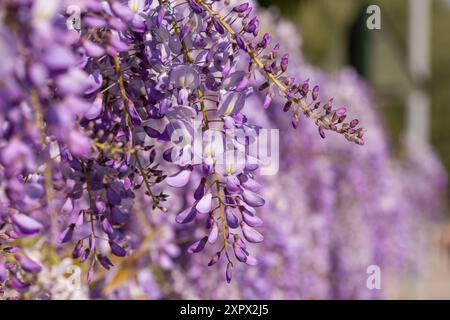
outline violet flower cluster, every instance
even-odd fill
[[[368,91],[357,77],[347,71],[333,80],[307,65],[298,54],[295,30],[277,22],[253,3],[203,0],[129,0],[5,0],[0,5],[0,47],[3,59],[0,75],[0,294],[8,298],[264,298],[360,297],[356,280],[347,282],[368,263],[384,263],[384,259],[395,254],[386,249],[397,225],[407,235],[409,217],[400,205],[414,197],[418,203],[407,210],[432,211],[431,197],[418,197],[414,186],[390,180],[395,173],[383,130]],[[247,152],[261,128],[281,128],[281,166],[279,176],[260,178],[261,162]],[[68,284],[65,274],[70,266],[79,268],[84,276],[79,287]],[[344,140],[364,145],[364,131],[350,112],[363,118],[373,143],[360,148]],[[401,175],[420,179],[419,170],[407,168]],[[389,183],[402,194],[401,198],[385,190]],[[384,245],[377,240],[380,232],[385,232]],[[236,272],[238,262],[250,266]],[[212,266],[222,268],[220,274],[210,270]],[[411,166],[421,166],[422,161],[411,161]],[[432,176],[437,174],[430,168],[425,173]],[[398,241],[400,247],[412,239]],[[350,111],[340,105],[352,105]],[[258,247],[250,244],[265,242]]]
[[[390,276],[398,278],[419,273],[425,263],[426,227],[439,208],[439,201],[446,184],[446,171],[428,146],[408,146],[404,159],[395,159],[390,150],[386,134],[378,115],[375,96],[362,80],[351,70],[343,70],[331,76],[307,64],[301,55],[290,54],[291,69],[300,72],[322,87],[339,104],[352,104],[352,114],[362,117],[368,129],[365,148],[353,148],[339,140],[332,140],[331,145],[311,142],[316,129],[307,122],[300,126],[301,134],[292,134],[275,107],[265,114],[254,112],[266,97],[253,95],[248,106],[251,119],[267,127],[280,128],[282,160],[279,174],[264,180],[264,195],[267,203],[259,213],[264,222],[265,246],[256,252],[259,262],[257,267],[236,276],[236,281],[226,288],[217,288],[217,279],[205,276],[201,257],[190,263],[188,268],[175,271],[175,286],[186,298],[203,299],[360,299],[387,297],[393,285]],[[275,17],[273,12],[259,10],[258,15],[269,33],[291,52],[298,52],[301,45],[295,26]],[[381,290],[371,290],[366,286],[367,268],[372,265],[379,266],[383,277]],[[275,99],[273,103],[283,107],[285,101]]]

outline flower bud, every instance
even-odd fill
[[[208,264],[208,266],[212,266],[218,262],[220,258],[221,254],[221,252],[217,252],[213,257]]]
[[[317,100],[319,93],[319,86],[318,85],[314,86],[314,87],[312,91],[312,97],[313,101]]]
[[[325,134],[324,130],[322,126],[319,126],[318,131],[319,131],[319,135],[324,139],[325,138]]]
[[[109,241],[109,243],[111,250],[112,254],[119,257],[125,257],[127,252],[126,251],[126,250],[115,242],[113,241]]]
[[[290,100],[288,100],[284,106],[283,109],[284,112],[286,112],[290,110],[292,105],[292,101]]]
[[[288,63],[289,61],[288,54],[284,54],[282,58],[281,59],[280,66],[282,71],[285,72],[287,69]]]
[[[353,119],[350,123],[350,127],[352,128],[356,127],[359,123],[359,120],[357,119]]]
[[[233,7],[232,11],[234,12],[241,13],[245,12],[249,7],[249,3],[246,2],[246,3],[241,4],[237,6]]]
[[[236,38],[236,42],[240,49],[241,49],[245,51],[247,51],[247,46],[244,40],[241,36],[237,35],[234,37]]]
[[[78,240],[78,241],[74,248],[72,252],[72,258],[74,259],[78,259],[81,255],[83,251],[83,240]]]
[[[230,283],[232,279],[233,264],[230,262],[228,262],[226,270],[226,279],[227,283]]]

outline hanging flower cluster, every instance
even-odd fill
[[[2,4],[3,19],[2,36],[7,58],[12,61],[2,78],[2,144],[1,149],[2,185],[5,191],[3,216],[6,241],[36,233],[42,228],[50,228],[49,242],[62,244],[75,241],[71,257],[90,264],[87,280],[91,279],[97,263],[107,269],[113,266],[109,254],[124,258],[128,250],[126,228],[139,189],[151,198],[151,206],[164,212],[168,194],[155,192],[155,186],[165,181],[170,187],[181,188],[187,184],[193,171],[198,169],[203,174],[193,195],[195,202],[176,216],[176,221],[182,224],[192,222],[198,214],[206,216],[208,233],[187,248],[190,253],[201,252],[206,244],[214,245],[219,241],[219,248],[209,264],[215,264],[223,255],[227,261],[226,280],[231,281],[233,264],[229,249],[238,261],[252,265],[257,261],[248,253],[246,242],[255,243],[263,241],[263,235],[255,229],[263,224],[254,209],[263,205],[265,200],[257,193],[261,187],[254,179],[254,171],[258,169],[258,161],[248,161],[245,150],[250,140],[229,139],[245,160],[238,165],[231,161],[219,161],[227,156],[229,147],[221,148],[227,138],[225,130],[255,130],[241,111],[251,92],[248,82],[260,72],[266,79],[259,89],[266,92],[263,107],[267,108],[275,94],[287,99],[285,111],[291,110],[295,127],[301,113],[315,120],[322,138],[325,130],[335,131],[362,145],[363,129],[357,129],[357,119],[345,124],[345,108],[333,110],[331,100],[321,106],[318,86],[310,89],[307,81],[299,83],[287,74],[288,56],[279,57],[280,45],[271,46],[269,33],[259,38],[259,21],[248,2],[232,7],[219,3],[199,0],[178,3],[174,1],[129,1],[128,5],[118,1],[78,1],[80,30],[67,29],[61,1],[7,1]],[[200,163],[194,161],[190,142],[180,145],[173,140],[178,133],[191,142],[196,120],[200,120],[202,132],[213,128],[212,138],[204,146]],[[175,164],[181,169],[169,176],[156,158],[164,145],[170,145],[162,154],[162,159]]]
[[[265,243],[253,252],[258,258],[258,266],[237,274],[232,284],[224,288],[216,286],[221,275],[204,276],[206,270],[201,256],[194,257],[186,267],[173,270],[174,287],[184,298],[197,299],[362,299],[387,297],[390,290],[395,289],[394,282],[382,280],[382,290],[369,290],[366,285],[368,265],[379,266],[385,279],[391,277],[400,278],[406,274],[412,277],[426,265],[426,233],[423,227],[430,223],[430,214],[439,211],[439,196],[445,188],[447,174],[429,146],[414,145],[403,159],[393,159],[386,134],[380,119],[374,94],[353,70],[345,69],[331,76],[308,64],[298,52],[301,44],[297,29],[291,24],[279,18],[271,11],[259,9],[257,14],[267,32],[290,52],[290,72],[300,73],[323,88],[323,94],[334,97],[335,103],[352,105],[351,115],[363,117],[367,133],[367,145],[363,148],[355,148],[332,135],[323,143],[312,143],[318,129],[311,123],[306,122],[299,128],[300,133],[293,132],[277,109],[283,107],[286,102],[276,96],[273,100],[274,107],[263,113],[256,112],[265,98],[265,94],[254,94],[244,109],[250,119],[266,127],[279,128],[282,137],[280,149],[280,171],[276,176],[261,177],[266,205],[257,212],[264,221]],[[258,81],[250,83],[257,90]]]

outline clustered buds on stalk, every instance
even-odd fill
[[[261,187],[255,180],[256,162],[233,167],[217,161],[225,153],[210,144],[201,164],[193,163],[187,146],[180,148],[170,139],[176,128],[192,142],[193,122],[200,118],[204,132],[212,127],[226,141],[223,129],[255,129],[242,112],[246,99],[253,93],[248,84],[259,72],[265,79],[259,88],[265,93],[264,108],[268,108],[276,96],[287,100],[284,111],[292,113],[292,126],[297,127],[302,114],[314,121],[322,138],[327,130],[342,134],[350,141],[362,144],[364,130],[358,127],[358,119],[345,124],[346,112],[344,108],[333,109],[331,100],[321,106],[318,85],[310,89],[308,81],[300,82],[287,75],[289,60],[288,54],[281,55],[279,43],[271,47],[271,35],[266,33],[258,40],[260,24],[248,2],[229,8],[220,1],[199,0],[177,1],[130,1],[129,6],[117,0],[102,1],[86,0],[76,1],[81,7],[81,31],[67,30],[59,14],[64,8],[59,1],[31,0],[16,1],[6,0],[0,6],[4,16],[0,37],[7,46],[4,57],[21,62],[7,67],[0,88],[2,119],[2,132],[0,148],[1,184],[6,191],[0,200],[6,205],[0,209],[1,227],[6,229],[1,241],[33,234],[45,228],[50,230],[49,242],[62,244],[76,241],[71,257],[90,264],[88,275],[89,281],[97,264],[109,270],[113,264],[108,255],[127,256],[130,250],[127,239],[129,217],[137,211],[133,203],[141,192],[150,198],[153,208],[166,212],[167,194],[155,191],[164,183],[179,188],[187,185],[194,170],[201,175],[194,197],[194,203],[175,217],[178,223],[190,223],[200,216],[207,220],[208,234],[190,246],[187,252],[194,253],[204,250],[206,244],[219,246],[209,265],[213,265],[223,256],[227,261],[226,280],[231,282],[233,263],[230,253],[232,248],[236,260],[249,265],[256,265],[256,259],[249,253],[246,242],[255,243],[263,241],[263,236],[255,229],[263,225],[255,209],[265,203],[258,193]],[[162,148],[162,159],[180,166],[179,172],[171,175],[159,156]],[[38,270],[21,256],[16,259],[24,270]],[[4,282],[5,254],[0,253],[0,283]],[[239,150],[245,149],[248,142],[234,140],[232,145]],[[15,278],[13,268],[9,268],[11,287],[23,280]],[[213,9],[220,5],[225,15]]]

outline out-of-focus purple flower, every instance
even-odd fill
[[[227,265],[226,272],[226,280],[229,284],[230,283],[232,279],[233,269],[233,265],[230,261]]]
[[[20,213],[14,213],[11,218],[14,224],[18,229],[21,233],[28,235],[33,235],[39,232],[43,229],[43,225],[34,219],[24,214]]]
[[[35,274],[40,272],[42,269],[42,267],[37,263],[29,258],[22,255],[17,255],[16,258],[24,271]]]
[[[110,249],[111,247],[111,252],[115,255],[119,257],[123,257],[126,256],[126,250],[115,242],[113,241],[109,241]]]

